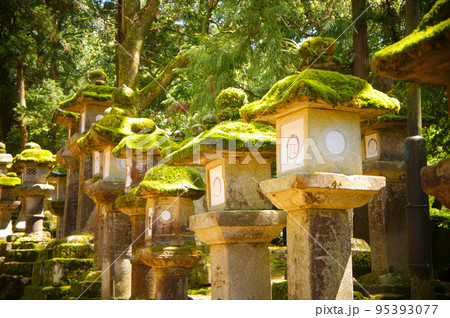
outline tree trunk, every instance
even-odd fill
[[[119,8],[118,16],[120,16],[119,27],[119,32],[118,37],[123,37],[123,42],[116,46],[116,51],[118,63],[118,78],[117,82],[118,86],[124,84],[134,89],[138,89],[138,83],[137,79],[138,75],[140,59],[140,54],[144,40],[153,21],[158,11],[159,0],[149,0],[141,7],[141,0],[122,0],[121,4]]]
[[[214,0],[209,0],[208,3],[209,1],[205,18],[203,22],[202,31],[202,35],[208,35],[209,33],[209,29],[210,21],[213,9],[214,9]]]
[[[25,80],[23,68],[23,64],[20,60],[17,65],[17,79],[18,99],[18,103],[26,107],[25,90]],[[25,145],[28,141],[28,128],[26,124],[22,121],[19,123],[20,137],[20,143],[21,149],[25,149]]]
[[[365,79],[368,77],[370,68],[369,57],[369,53],[367,37],[367,22],[365,17],[363,14],[358,20],[355,24],[355,27],[353,31],[353,58],[352,75]],[[363,11],[367,8],[367,4],[366,0],[352,0],[352,16],[353,20],[357,19]]]

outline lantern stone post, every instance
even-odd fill
[[[292,75],[276,83],[262,99],[242,107],[240,112],[245,121],[257,120],[275,124],[277,128],[277,178],[260,182],[261,189],[273,204],[289,213],[287,225],[288,271],[288,289],[289,299],[353,299],[351,248],[351,230],[347,210],[364,204],[385,185],[385,177],[362,176],[362,169],[360,131],[360,121],[370,119],[398,108],[399,102],[373,89],[367,82],[355,77],[324,70],[309,69],[299,74]],[[315,45],[322,43],[323,38],[309,40],[306,44]]]
[[[191,216],[189,223],[190,229],[195,232],[200,240],[210,246],[212,299],[271,299],[271,288],[268,243],[279,235],[286,223],[286,216],[284,212],[271,210],[272,204],[260,191],[258,182],[271,178],[271,163],[275,154],[275,130],[270,126],[259,124],[249,124],[237,121],[222,123],[205,132],[183,147],[166,158],[171,163],[178,165],[206,166],[206,189],[208,213]]]

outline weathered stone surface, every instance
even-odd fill
[[[287,176],[275,179],[264,181],[260,183],[261,189],[266,196],[279,208],[288,211],[304,208],[345,209],[361,206],[368,202],[372,196],[385,186],[385,177],[363,176],[348,176],[340,174],[326,173],[296,173]]]
[[[259,188],[258,182],[271,178],[271,160],[260,158],[263,162],[259,162],[253,158],[247,163],[241,160],[233,161],[229,158],[225,158],[210,162],[206,166],[206,175],[208,211],[239,210],[266,209],[272,208],[272,204],[264,195]],[[213,196],[218,195],[224,195],[223,203],[215,203]],[[216,169],[220,169],[221,166],[221,175],[212,174],[211,170]],[[215,181],[220,182],[220,189],[217,189],[218,185]]]
[[[372,252],[371,257],[372,271],[379,273],[394,272],[404,272],[408,270],[408,244],[406,212],[405,208],[406,200],[406,189],[405,184],[395,184],[389,183],[369,201],[368,205],[369,209],[369,220],[371,248]]]
[[[240,211],[233,211],[211,212],[190,217],[190,227],[198,236],[201,241],[210,245],[212,299],[248,300],[253,299],[271,299],[270,268],[268,242],[277,237],[286,224],[286,213],[277,211]]]
[[[435,196],[439,201],[447,207],[450,208],[450,158],[447,158],[434,165],[422,168],[421,171],[422,187],[425,193]]]

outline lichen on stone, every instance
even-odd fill
[[[243,106],[240,110],[241,117],[246,121],[256,120],[263,113],[268,114],[276,112],[278,108],[281,108],[298,99],[305,97],[313,101],[321,101],[334,106],[339,106],[348,108],[367,109],[371,108],[376,109],[398,110],[400,106],[398,101],[375,89],[366,81],[351,75],[345,75],[332,71],[309,69],[299,74],[290,75],[276,83],[262,99]]]
[[[107,142],[114,144],[120,142],[123,138],[139,132],[145,128],[148,128],[152,133],[156,128],[154,121],[148,118],[132,118],[113,114],[109,114],[104,117],[92,125],[88,133],[77,141],[77,144],[80,149],[94,149],[100,147],[100,148],[104,147],[104,143]]]
[[[249,151],[248,144],[259,145],[258,150],[263,150],[275,152],[276,144],[276,130],[271,126],[259,123],[246,123],[241,120],[222,123],[196,137],[179,149],[169,154],[165,149],[162,155],[168,155],[166,161],[174,163],[180,160],[188,159],[193,160],[194,151],[202,153],[207,146],[216,145],[224,150]]]
[[[169,138],[165,131],[158,128],[150,134],[136,134],[123,138],[117,146],[113,150],[113,155],[118,158],[122,158],[126,156],[126,151],[130,150],[146,152],[154,150],[160,150],[169,144]]]
[[[205,189],[205,185],[199,172],[192,168],[171,166],[165,165],[160,165],[152,168],[147,172],[144,179],[139,186],[131,190],[129,194],[143,197],[162,196],[178,196],[189,197],[193,199],[198,199],[203,196]]]

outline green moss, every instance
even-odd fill
[[[287,281],[283,281],[281,282],[273,282],[272,287],[272,300],[288,300],[288,283]]]
[[[46,150],[38,149],[28,149],[23,151],[19,154],[13,159],[12,167],[15,168],[18,164],[23,163],[27,163],[31,162],[38,163],[51,163],[55,162],[55,160],[53,155],[50,151]]]
[[[417,29],[421,31],[426,29],[428,27],[433,26],[449,18],[450,6],[450,0],[437,0],[431,9],[427,14],[425,14]]]
[[[353,299],[356,300],[368,300],[370,299],[364,296],[359,292],[358,291],[354,291],[353,294]]]
[[[225,108],[227,109],[220,110],[218,114],[218,118],[220,122],[231,120],[233,121],[238,120],[241,118],[239,108]]]
[[[243,90],[235,88],[230,87],[230,88],[225,89],[220,92],[216,99],[216,105],[219,110],[223,110],[227,108],[239,108],[241,107],[248,102],[246,93]]]
[[[304,41],[302,43],[299,50],[300,54],[303,59],[306,59],[310,57],[314,57],[318,56],[323,53],[323,55],[333,55],[335,48],[335,39],[330,37],[322,37],[318,36]],[[325,50],[328,48],[327,52]]]
[[[137,209],[145,209],[146,205],[146,199],[144,199],[135,195],[129,193],[125,195],[118,197],[115,202],[116,205],[119,210],[123,208],[126,209],[134,208]]]
[[[190,137],[178,143],[170,141],[168,146],[164,147],[161,151],[161,158],[166,157],[172,153],[182,148],[189,143],[194,139],[194,137]]]
[[[60,244],[54,247],[52,255],[53,255],[53,258],[67,258],[88,259],[93,258],[94,254],[92,249],[86,244],[69,244],[65,243],[67,244]]]
[[[407,300],[407,299],[404,295],[398,294],[387,293],[383,294],[380,294],[372,295],[372,300]]]
[[[381,274],[373,272],[362,276],[357,279],[359,283],[364,286],[382,286],[386,285],[393,286],[409,286],[410,282],[409,275],[402,273],[389,273]]]
[[[12,247],[13,250],[18,249],[42,249],[49,243],[50,239],[46,237],[37,237],[27,236],[23,236],[18,238],[13,242]]]
[[[432,41],[438,42],[443,41],[448,41],[448,39],[446,38],[450,31],[450,18],[440,23],[426,28],[422,30],[417,29],[409,35],[401,40],[375,53],[373,60],[374,67],[375,69],[378,62],[378,60],[383,60],[390,59],[396,56],[400,56],[404,54],[408,51],[419,46],[421,44],[425,42]]]
[[[21,179],[16,177],[1,177],[0,175],[0,187],[13,187],[17,186],[21,184]]]
[[[246,105],[240,109],[241,117],[246,121],[256,119],[264,112],[268,114],[275,112],[279,108],[285,106],[293,101],[305,96],[314,101],[321,100],[331,105],[335,106],[339,105],[351,108],[368,108],[398,110],[400,107],[399,102],[383,93],[373,89],[371,85],[365,81],[357,77],[349,75],[345,75],[331,71],[309,69],[299,74],[291,75],[276,83],[262,99]]]
[[[69,299],[70,294],[71,290],[71,286],[61,286],[57,287],[49,286],[27,286],[23,295],[22,300],[65,300]]]
[[[436,223],[438,227],[442,227],[446,229],[450,229],[450,210],[449,210],[445,208],[442,209],[430,208],[430,219]]]
[[[105,110],[105,114],[113,114],[123,116],[134,117],[136,114],[136,110],[134,106],[126,106],[122,105],[119,107],[120,106],[115,106]]]
[[[188,295],[207,295],[211,294],[211,289],[209,286],[208,288],[190,289],[188,289]]]
[[[99,85],[95,85],[87,84],[79,89],[71,98],[65,101],[61,102],[59,106],[63,109],[77,104],[80,102],[80,98],[84,97],[88,97],[92,98],[96,100],[100,100],[105,101],[111,99],[112,94],[116,87],[103,86]]]
[[[130,88],[125,85],[122,85],[122,86],[116,89],[112,94],[112,101],[117,104],[122,105],[132,105],[135,101],[135,92]]]
[[[138,196],[181,196],[190,197],[194,199],[200,198],[205,193],[205,185],[201,176],[198,171],[192,168],[180,167],[163,165],[159,166],[155,166],[147,172],[144,179],[139,186],[131,190],[130,194]]]
[[[7,177],[17,177],[17,173],[13,172],[8,172],[7,175]]]
[[[8,263],[3,263],[0,268],[0,272],[1,274],[10,275],[19,275],[25,277],[32,277],[33,267],[34,262],[6,262]]]
[[[41,257],[42,253],[42,249],[17,249],[15,250],[11,250],[6,252],[6,256],[5,261],[8,262],[34,262],[38,260]]]
[[[210,129],[215,126],[218,122],[218,117],[215,115],[210,111],[209,113],[202,118],[202,123],[207,127],[205,128]]]
[[[100,69],[97,69],[90,72],[88,77],[90,81],[94,79],[106,79],[107,75],[104,71]]]
[[[53,115],[53,119],[54,121],[56,117],[58,117],[76,120],[77,122],[80,118],[80,114],[75,112],[64,110],[57,108],[54,113]]]
[[[137,134],[126,137],[115,147],[113,151],[113,155],[118,158],[126,156],[126,150],[142,151],[144,152],[151,151],[156,149],[160,150],[169,144],[169,138],[164,130],[156,128],[156,130],[150,134]]]
[[[24,148],[25,150],[30,149],[41,149],[40,145],[36,143],[32,142],[29,142],[25,144]]]
[[[103,147],[105,142],[115,143],[119,143],[123,138],[139,132],[144,128],[148,128],[151,133],[157,128],[153,120],[146,118],[132,118],[113,114],[109,114],[104,117],[92,125],[92,126],[86,135],[80,138],[77,142],[78,147],[81,149],[94,149],[97,147]]]
[[[176,151],[170,154],[167,158],[168,162],[175,162],[186,159],[193,160],[194,150],[202,152],[216,142],[220,143],[221,141],[224,150],[234,149],[237,151],[248,151],[247,143],[250,143],[254,145],[260,143],[259,150],[271,151],[275,152],[276,144],[276,133],[274,128],[268,125],[257,123],[246,123],[240,120],[240,121],[227,122],[219,124],[212,129],[201,134]]]

